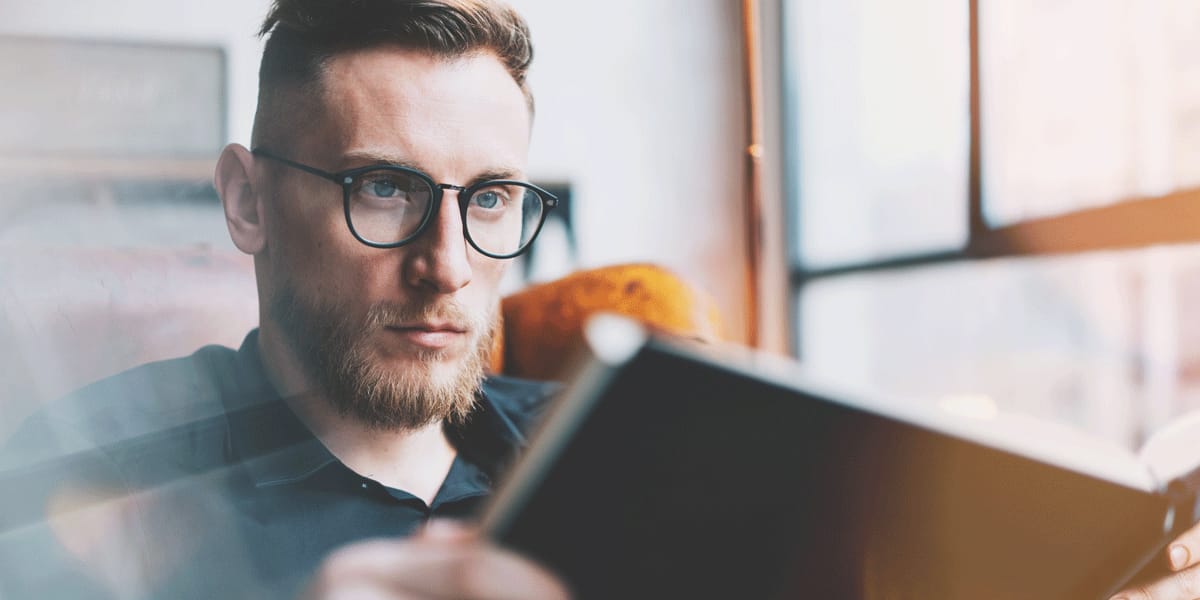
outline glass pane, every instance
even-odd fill
[[[969,53],[968,4],[960,0],[809,0],[787,4],[788,62],[792,87],[788,100],[794,115],[792,138],[799,196],[794,251],[802,264],[812,267],[962,247],[967,235],[969,132]]]
[[[472,196],[467,208],[465,225],[472,240],[482,250],[495,255],[506,256],[518,252],[529,242],[536,230],[536,225],[540,219],[542,204],[539,196],[531,189],[516,184],[498,185],[478,189]]]
[[[383,169],[360,174],[350,188],[349,201],[350,221],[356,233],[363,239],[374,243],[387,244],[396,243],[410,238],[416,234],[429,213],[433,192],[426,181],[412,174],[392,169]],[[338,196],[336,187],[328,184],[327,196],[331,202]]]
[[[995,260],[845,277],[814,283],[801,294],[800,347],[805,361],[811,368],[838,379],[865,384],[925,403],[965,403],[1062,423],[1132,447],[1171,418],[1200,407],[1200,310],[1200,247],[1196,245],[1062,257]]]
[[[1153,197],[1200,184],[1200,79],[1200,3],[1188,0],[980,0],[981,110],[984,215],[990,225],[998,226],[1139,197]]]

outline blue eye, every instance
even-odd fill
[[[502,201],[501,195],[494,191],[485,191],[475,194],[472,198],[472,203],[482,208],[489,209],[496,208]]]
[[[388,198],[397,195],[400,191],[399,186],[394,181],[387,179],[375,179],[375,180],[367,182],[365,188],[369,194],[379,197]]]

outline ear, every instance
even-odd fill
[[[264,224],[264,208],[261,197],[262,190],[257,188],[253,173],[254,157],[248,149],[239,144],[230,144],[224,148],[218,160],[214,178],[216,190],[222,202],[228,228],[234,245],[243,252],[253,255],[262,252],[266,247],[266,234]]]

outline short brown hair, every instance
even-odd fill
[[[457,57],[480,51],[491,51],[499,58],[525,95],[532,112],[533,102],[525,77],[533,56],[528,27],[523,18],[511,7],[495,0],[275,0],[258,34],[266,39],[259,74],[259,97],[251,144],[276,144],[289,128],[282,118],[288,113],[285,96],[292,92],[310,93],[318,89],[324,66],[335,54],[385,45],[425,51],[438,56]]]

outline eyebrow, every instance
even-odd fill
[[[400,166],[418,171],[428,175],[428,171],[416,162],[392,155],[370,151],[357,151],[348,153],[343,156],[343,164],[359,166],[376,165],[384,166],[389,165]],[[519,169],[503,167],[490,167],[482,170],[467,182],[443,182],[468,187],[485,181],[496,180],[522,180]]]

